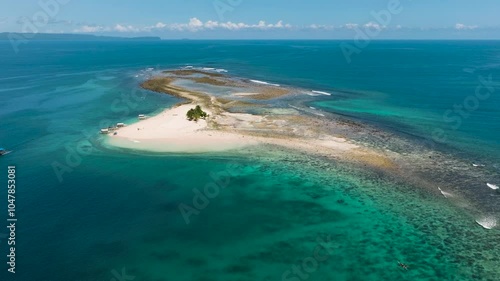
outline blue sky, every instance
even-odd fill
[[[411,39],[466,39],[470,38],[493,39],[500,39],[500,0],[345,0],[341,1],[331,0],[182,0],[151,0],[147,1],[125,0],[0,0],[0,32],[24,32],[31,31],[51,33],[73,33],[126,36],[159,36],[166,39],[188,38],[195,39],[240,39],[269,38],[282,39],[346,39],[367,34],[372,38]]]

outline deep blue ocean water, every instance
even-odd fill
[[[347,170],[334,164],[326,168],[292,156],[246,157],[232,155],[151,155],[110,150],[100,145],[97,132],[103,125],[133,119],[140,113],[152,114],[176,103],[178,99],[138,89],[139,83],[159,70],[192,65],[227,69],[231,75],[333,93],[311,102],[312,106],[416,138],[428,138],[438,129],[447,137],[439,147],[461,157],[498,168],[500,154],[500,41],[375,41],[347,63],[337,41],[173,41],[151,42],[50,42],[31,41],[15,54],[8,42],[0,42],[0,145],[15,151],[0,159],[1,174],[6,175],[6,165],[17,165],[17,270],[15,280],[113,280],[124,269],[137,280],[304,280],[285,272],[313,254],[319,237],[331,236],[334,241],[329,258],[308,275],[308,280],[428,280],[495,280],[499,245],[498,229],[486,231],[441,198],[433,198],[407,187],[391,183],[377,177]],[[228,187],[186,225],[178,209],[179,203],[191,203],[194,188],[201,188],[214,180],[213,174],[225,175],[228,161],[240,167],[228,180]],[[409,272],[398,270],[397,259],[411,264]],[[2,238],[1,259],[5,269],[7,245]],[[6,192],[2,192],[2,214],[6,212]]]

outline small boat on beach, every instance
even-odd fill
[[[147,118],[147,116],[143,114],[139,114],[141,115],[138,115],[139,120],[143,120]]]
[[[107,129],[101,129],[100,132],[102,134],[109,134],[110,130],[106,128]]]
[[[123,123],[117,123],[116,127],[119,128],[120,128],[127,126]]]

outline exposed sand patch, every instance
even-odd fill
[[[117,130],[117,135],[109,136],[108,143],[118,147],[159,152],[184,152],[189,153],[202,152],[221,151],[245,147],[245,146],[257,144],[257,142],[241,135],[225,132],[209,130],[207,121],[203,120],[196,122],[187,120],[186,116],[186,112],[195,106],[194,104],[187,104],[166,110],[158,115],[138,122]],[[207,113],[212,114],[209,110],[205,110]]]
[[[109,136],[107,142],[112,145],[117,147],[158,152],[182,152],[189,153],[222,151],[241,148],[252,145],[261,144],[272,144],[313,153],[321,152],[336,155],[358,147],[348,142],[344,139],[328,136],[321,139],[302,139],[276,135],[269,135],[269,129],[277,129],[266,126],[266,122],[276,122],[267,120],[265,116],[242,113],[231,113],[225,112],[213,117],[209,117],[208,122],[202,119],[197,122],[187,120],[185,112],[196,106],[193,104],[184,104],[164,111],[157,115],[117,130],[117,135]],[[216,124],[225,129],[211,129],[210,123]],[[251,134],[257,130],[264,130],[266,134]],[[204,109],[207,113],[212,114],[209,109]]]
[[[235,93],[231,95],[234,96],[239,97],[243,97],[250,96],[259,95],[259,93]]]

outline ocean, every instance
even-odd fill
[[[136,281],[186,280],[498,280],[500,240],[498,225],[486,230],[474,220],[498,221],[500,194],[488,190],[486,182],[500,185],[500,156],[500,41],[374,41],[347,61],[341,50],[341,41],[183,41],[140,42],[132,41],[102,42],[30,41],[15,54],[8,41],[0,41],[0,146],[14,151],[0,158],[1,179],[7,183],[7,166],[16,165],[16,274],[7,273],[7,229],[0,230],[1,280],[121,280]],[[155,114],[181,100],[140,89],[139,84],[159,71],[187,66],[227,69],[229,75],[331,93],[307,99],[307,104],[320,110],[370,126],[393,136],[417,143],[432,143],[431,148],[448,157],[481,166],[488,178],[477,178],[471,189],[453,191],[471,204],[454,202],[404,181],[327,160],[269,147],[253,148],[243,153],[234,152],[197,154],[160,154],[112,149],[103,145],[98,130],[108,124],[134,121],[138,114]],[[444,160],[435,164],[441,170],[458,170]],[[4,187],[1,211],[7,216],[7,191]],[[207,196],[205,191],[214,185],[219,188]],[[398,266],[398,261],[410,265],[407,271]],[[448,179],[450,185],[459,185],[458,179]],[[471,210],[480,204],[485,209]]]

